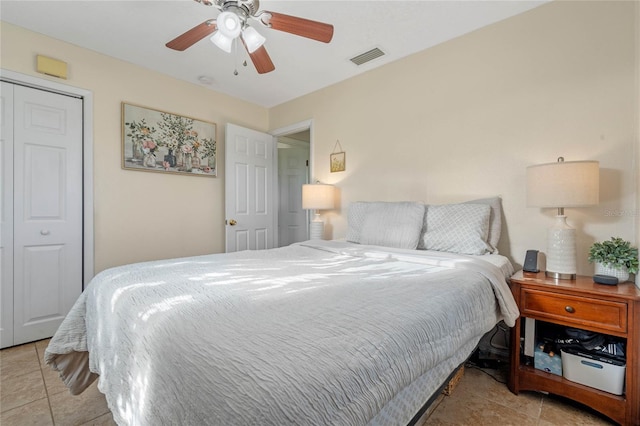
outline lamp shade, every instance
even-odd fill
[[[231,53],[233,39],[227,37],[219,31],[216,31],[210,39],[214,44],[227,53]]]
[[[311,209],[320,210],[333,209],[335,205],[335,188],[333,185],[316,183],[318,184],[304,184],[302,187],[302,209]]]
[[[242,32],[242,38],[246,46],[248,52],[251,53],[255,52],[258,48],[264,44],[267,39],[259,33],[254,28],[247,26]]]
[[[533,207],[542,207],[557,208],[586,206],[599,204],[599,163],[595,161],[578,161],[568,162],[560,161],[553,163],[549,163],[531,166],[527,168],[527,205]]]
[[[242,29],[240,20],[238,16],[234,13],[225,11],[219,14],[216,21],[218,30],[226,37],[232,39],[236,38],[240,33]]]

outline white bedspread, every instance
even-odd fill
[[[501,269],[489,262],[468,256],[447,256],[433,252],[386,249],[336,242],[311,241],[279,249],[213,255],[142,263],[110,269],[97,275],[76,303],[47,348],[44,360],[60,373],[73,393],[80,393],[97,373],[99,389],[105,394],[116,423],[123,425],[359,425],[382,422],[379,414],[387,403],[413,382],[444,361],[463,361],[470,353],[458,354],[460,348],[470,348],[501,319],[511,326],[519,315]],[[406,413],[407,418],[394,418],[390,423],[405,424],[416,413]],[[81,365],[88,350],[89,362]]]

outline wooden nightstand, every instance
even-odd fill
[[[510,280],[510,287],[520,310],[521,316],[512,327],[509,388],[516,395],[522,390],[544,391],[569,398],[591,407],[623,425],[640,425],[640,290],[631,282],[608,286],[594,283],[591,276],[578,276],[576,280],[558,280],[546,278],[544,272],[530,273],[519,271]],[[521,317],[531,318],[549,323],[578,328],[620,337],[626,338],[626,391],[622,396],[616,395],[570,381],[560,376],[536,369],[522,362],[519,342],[522,334]]]

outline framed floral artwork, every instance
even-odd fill
[[[333,172],[338,172],[345,171],[346,167],[346,152],[336,152],[331,154],[330,155],[330,170],[333,174]]]
[[[215,177],[217,173],[216,152],[216,124],[196,119],[122,102],[122,169]]]

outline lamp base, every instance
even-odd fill
[[[317,239],[319,240],[323,239],[324,231],[324,222],[321,220],[314,220],[310,222],[310,239],[315,240],[313,239]]]
[[[545,276],[549,278],[556,279],[574,280],[577,278],[577,274],[573,273],[574,274],[560,273],[556,272],[546,271]]]
[[[548,277],[556,279],[576,279],[577,272],[576,259],[576,248],[575,229],[571,228],[566,221],[566,216],[557,214],[555,223],[553,227],[549,228],[547,238],[547,270],[544,274]]]

